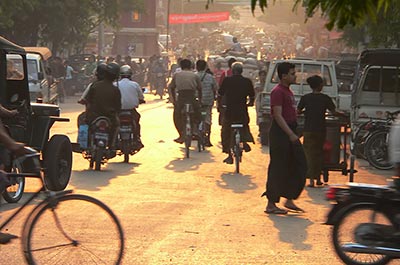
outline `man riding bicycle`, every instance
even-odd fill
[[[254,106],[255,95],[254,88],[251,80],[242,76],[243,66],[239,61],[232,64],[232,76],[224,78],[221,86],[218,92],[220,96],[225,96],[226,100],[226,107],[225,118],[222,127],[222,133],[221,131],[223,152],[228,154],[228,157],[222,161],[228,164],[233,164],[233,158],[230,150],[231,148],[231,124],[235,123],[239,123],[243,124],[243,128],[242,139],[244,151],[248,153],[251,149],[247,142],[255,142],[249,128],[249,120],[250,122],[247,106]],[[249,102],[247,105],[247,98],[249,98]]]
[[[182,115],[182,110],[185,104],[192,104],[194,112],[193,116],[194,128],[198,128],[198,123],[199,125],[201,119],[200,106],[199,102],[201,102],[202,94],[202,89],[200,77],[192,71],[191,66],[192,65],[191,61],[187,59],[183,59],[180,64],[182,71],[175,74],[169,86],[169,90],[171,94],[170,99],[174,106],[173,118],[175,126],[179,134],[178,138],[174,139],[175,142],[180,143],[184,143],[184,123]],[[196,134],[196,131],[192,133]]]

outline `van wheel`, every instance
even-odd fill
[[[71,143],[68,137],[64,135],[54,135],[47,144],[45,149],[44,156],[45,177],[44,178],[46,186],[49,190],[58,191],[65,189],[69,182],[71,173],[72,163],[72,148]]]

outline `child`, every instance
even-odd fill
[[[313,92],[302,96],[298,105],[297,110],[298,114],[304,113],[305,117],[304,132],[304,149],[308,167],[307,176],[310,180],[308,187],[314,187],[314,180],[316,180],[316,186],[323,186],[320,177],[323,161],[323,146],[326,136],[325,112],[328,110],[334,115],[344,115],[343,113],[335,111],[337,110],[332,100],[328,95],[321,93],[323,86],[323,80],[319,75],[315,75],[307,78],[307,82],[310,86]]]

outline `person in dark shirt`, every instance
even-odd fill
[[[228,164],[233,164],[233,158],[230,150],[231,144],[231,123],[243,123],[243,128],[242,139],[245,152],[249,152],[251,149],[247,142],[255,142],[250,132],[249,125],[249,116],[247,107],[254,105],[255,94],[253,85],[251,80],[242,76],[243,67],[241,62],[236,62],[232,64],[232,76],[224,78],[221,86],[218,92],[219,95],[225,97],[226,101],[226,109],[224,122],[222,125],[222,142],[223,152],[228,154],[228,157],[223,161]],[[247,100],[249,97],[249,102],[247,105]]]
[[[319,186],[323,185],[320,178],[323,161],[323,146],[326,136],[325,112],[328,110],[334,115],[344,115],[343,113],[336,111],[336,107],[332,100],[328,95],[321,93],[323,86],[323,80],[319,75],[315,75],[307,78],[307,82],[310,86],[313,92],[302,96],[298,105],[297,110],[298,114],[304,113],[305,117],[304,132],[304,149],[308,167],[307,176],[310,180],[309,187],[314,187],[315,183],[314,182],[316,179],[316,185]]]
[[[112,124],[113,129],[110,138],[112,139],[111,144],[111,148],[113,148],[115,144],[115,138],[116,138],[119,125],[119,121],[118,114],[121,109],[121,95],[120,91],[117,87],[113,85],[113,81],[117,79],[120,70],[118,64],[114,63],[109,63],[106,68],[104,79],[93,83],[88,93],[87,98],[87,111],[86,118],[89,125],[95,118],[101,116],[105,116],[109,118]]]

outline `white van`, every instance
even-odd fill
[[[322,92],[331,97],[334,101],[336,106],[339,106],[339,97],[337,81],[334,62],[328,61],[320,61],[304,59],[292,59],[288,60],[272,60],[267,71],[266,83],[263,91],[261,94],[257,103],[260,107],[257,116],[257,120],[260,127],[261,143],[263,144],[267,144],[268,140],[262,137],[268,137],[268,131],[271,123],[270,110],[270,95],[271,91],[279,82],[277,67],[279,63],[288,62],[295,64],[296,76],[296,84],[292,84],[290,87],[293,92],[297,105],[301,97],[306,94],[313,92],[306,81],[307,78],[314,75],[320,75],[324,80],[324,86]],[[299,132],[301,132],[304,121],[301,115],[298,120],[298,126]]]
[[[28,77],[30,97],[31,102],[37,102],[35,101],[40,100],[44,103],[56,104],[58,99],[57,86],[49,77],[47,61],[51,56],[51,51],[46,47],[24,47],[27,53],[27,63]]]
[[[373,49],[363,51],[360,55],[358,60],[354,84],[351,101],[351,121],[353,127],[368,119],[381,118],[385,118],[386,111],[394,112],[400,109],[400,49]]]

